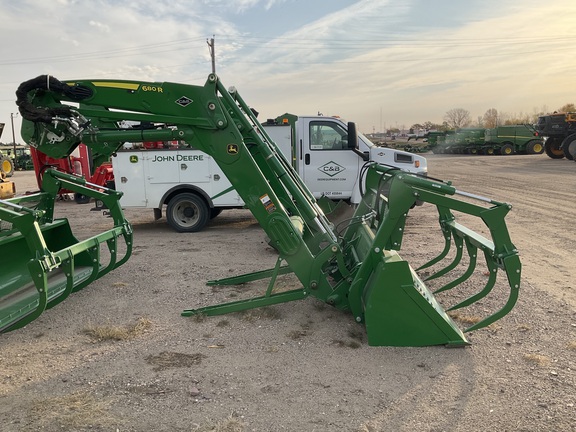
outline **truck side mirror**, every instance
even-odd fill
[[[356,124],[353,122],[348,122],[348,126],[347,124],[348,130],[347,141],[348,141],[347,145],[348,149],[354,149],[358,147],[358,137],[357,133]]]
[[[348,144],[347,142],[348,149],[352,150],[355,153],[365,161],[369,161],[370,157],[369,153],[360,151],[358,144],[358,136],[356,126],[356,124],[352,122],[348,122]]]

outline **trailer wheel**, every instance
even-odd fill
[[[529,154],[542,154],[544,151],[544,147],[541,141],[535,140],[531,140],[533,141],[529,141],[526,145],[526,153]]]
[[[197,195],[192,193],[181,193],[172,198],[168,203],[166,216],[169,225],[177,232],[197,232],[203,229],[209,219],[210,213],[209,209],[205,201]]]
[[[550,158],[555,159],[560,159],[564,158],[564,152],[560,147],[561,143],[561,139],[554,137],[550,137],[546,140],[544,148],[546,153]]]
[[[574,160],[574,156],[576,153],[576,134],[572,134],[565,138],[562,143],[561,147],[564,154],[566,158],[570,160]]]
[[[495,153],[495,151],[493,147],[488,147],[486,150],[486,154],[489,155],[494,155]]]
[[[4,173],[6,177],[10,177],[13,175],[14,171],[14,165],[12,161],[9,157],[4,156],[0,156],[0,172]]]
[[[507,143],[505,144],[504,144],[500,147],[499,152],[502,155],[510,155],[514,154],[514,148],[512,144]]]

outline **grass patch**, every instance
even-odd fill
[[[139,318],[136,323],[125,326],[90,326],[82,331],[83,333],[98,341],[122,341],[132,339],[141,335],[147,331],[152,326],[152,322],[146,318]]]
[[[119,425],[120,420],[110,415],[108,411],[111,403],[110,401],[104,401],[100,398],[97,399],[88,393],[78,393],[70,395],[44,398],[33,403],[31,408],[34,415],[38,418],[42,425],[47,426],[59,425],[64,430],[77,430],[96,426],[110,430],[113,425]]]
[[[297,340],[308,335],[308,331],[303,329],[304,330],[296,330],[290,331],[287,335],[290,339],[295,340]]]
[[[153,370],[158,371],[165,370],[169,368],[188,368],[197,365],[199,365],[206,356],[200,353],[192,354],[173,352],[162,352],[157,355],[151,355],[145,358],[147,363],[154,366]]]
[[[334,339],[331,343],[339,347],[357,349],[361,347],[361,344],[355,340],[347,341],[342,340],[338,339]]]
[[[524,354],[523,357],[526,361],[532,364],[543,367],[549,365],[551,361],[551,360],[548,356],[537,354]]]
[[[576,341],[571,341],[567,346],[568,349],[574,351],[576,351]]]
[[[240,316],[242,320],[246,321],[251,322],[257,321],[262,319],[277,320],[281,318],[281,313],[276,308],[270,307],[264,307],[260,308],[252,309],[240,312]]]
[[[239,419],[238,419],[236,414],[232,414],[227,418],[214,424],[209,425],[199,426],[192,431],[196,432],[243,432],[245,424]]]
[[[364,333],[365,335],[364,329],[358,326],[359,327],[350,328],[347,333],[350,338],[363,342],[364,338]]]
[[[477,316],[470,315],[466,315],[458,312],[453,311],[449,311],[448,314],[451,318],[463,324],[468,325],[476,324],[476,323],[480,322],[482,318]]]
[[[318,311],[322,311],[328,308],[328,305],[325,303],[319,300],[317,300],[313,302],[313,307]]]
[[[216,325],[216,327],[225,327],[230,326],[230,322],[227,320],[220,320]]]
[[[192,317],[191,317],[193,321],[198,323],[206,321],[207,317],[207,315],[203,313],[199,313],[192,315]]]

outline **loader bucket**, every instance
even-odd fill
[[[0,333],[20,328],[39,317],[46,310],[61,302],[73,292],[78,291],[126,261],[131,254],[132,234],[130,225],[126,222],[118,201],[122,194],[101,188],[95,190],[81,178],[61,173],[54,170],[47,170],[44,179],[42,192],[8,200],[0,200],[0,252],[3,257],[2,273],[0,277]],[[53,219],[53,208],[59,189],[65,188],[106,201],[114,221],[114,228],[80,242],[73,234],[68,219]],[[118,258],[119,239],[125,242],[123,256]],[[102,263],[101,246],[107,248],[107,263]]]
[[[359,269],[350,290],[349,297],[351,308],[358,321],[365,321],[369,344],[374,345],[414,346],[439,344],[456,345],[466,344],[465,332],[485,327],[503,316],[513,308],[518,296],[521,267],[517,250],[510,241],[504,218],[510,209],[509,205],[459,191],[446,183],[421,178],[405,173],[393,172],[373,164],[368,171],[364,198],[356,212],[355,218],[363,223],[350,226],[344,235],[349,248],[358,259]],[[445,284],[432,293],[417,273],[397,252],[401,248],[407,214],[417,201],[434,204],[440,215],[440,224],[445,237],[445,246],[440,255],[422,266],[418,270],[431,267],[447,258],[452,245],[457,249],[452,258],[435,273],[425,279],[428,281],[447,275],[461,263],[465,244],[469,263],[464,273],[460,271]],[[461,330],[444,309],[434,294],[455,288],[470,277],[475,269],[480,249],[483,253],[490,276],[484,288],[450,308],[450,310],[471,305],[489,294],[495,282],[497,270],[502,269],[507,277],[510,291],[502,307],[467,329]],[[481,218],[492,236],[490,240],[456,222],[452,210]],[[455,194],[465,197],[470,201],[454,199]],[[485,202],[487,206],[472,204],[473,200]]]
[[[402,171],[375,164],[368,166],[363,199],[352,216],[339,221],[333,228],[339,243],[330,245],[311,258],[316,263],[303,260],[290,262],[291,256],[283,256],[282,251],[274,269],[208,282],[209,285],[236,285],[260,279],[271,279],[263,296],[183,311],[182,315],[191,316],[196,314],[217,315],[302,299],[311,295],[342,310],[350,310],[356,322],[365,324],[369,344],[376,346],[417,346],[436,345],[461,346],[469,344],[465,333],[488,325],[505,315],[513,308],[518,296],[521,266],[517,251],[510,240],[504,218],[510,209],[510,205],[458,191],[449,184],[416,176]],[[439,222],[444,236],[444,251],[417,270],[439,266],[438,277],[451,279],[434,292],[446,291],[456,288],[474,272],[480,254],[484,257],[489,274],[486,284],[474,294],[461,300],[448,310],[470,306],[490,294],[495,284],[498,270],[502,270],[507,277],[510,290],[503,306],[469,328],[461,329],[417,272],[399,254],[404,234],[407,215],[416,204],[435,205],[440,216]],[[490,240],[457,222],[453,211],[480,218],[492,236]],[[277,293],[275,283],[277,275],[295,272],[304,287]],[[466,269],[450,276],[465,255],[461,251],[465,246],[469,257]],[[431,281],[437,278],[433,272],[427,279]],[[449,254],[454,245],[458,251]],[[324,285],[321,276],[330,281]],[[481,205],[468,201],[482,201]]]

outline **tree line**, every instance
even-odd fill
[[[513,114],[504,112],[500,112],[495,108],[488,109],[482,116],[478,116],[474,121],[469,110],[462,108],[453,108],[445,113],[442,124],[433,123],[429,121],[422,123],[413,124],[410,129],[415,132],[422,129],[444,131],[469,127],[488,128],[492,128],[504,125],[527,124],[535,124],[539,116],[549,113],[548,108],[544,107],[540,110],[536,110],[532,113],[525,113]],[[559,112],[576,112],[576,107],[574,103],[568,103],[554,111]]]

